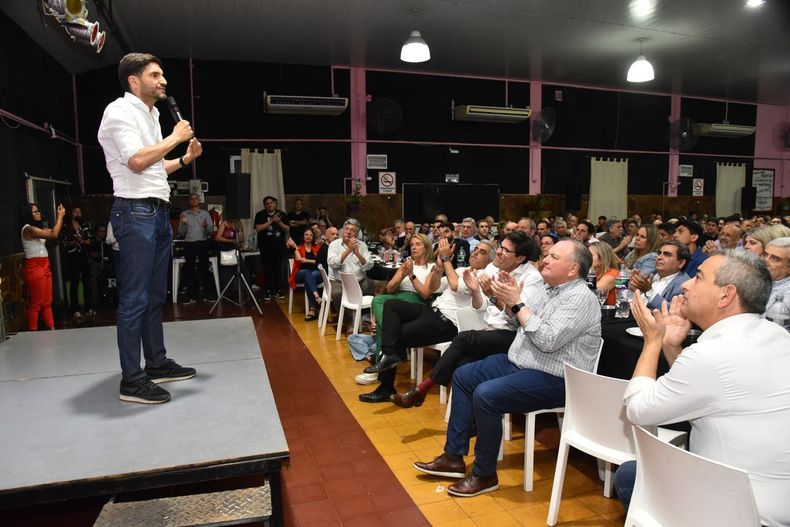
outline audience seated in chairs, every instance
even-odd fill
[[[502,416],[506,413],[523,413],[539,409],[563,406],[565,395],[563,364],[568,363],[586,371],[592,370],[600,344],[600,314],[597,300],[584,283],[591,263],[590,251],[579,241],[563,240],[552,247],[541,275],[550,288],[546,300],[533,308],[522,304],[519,285],[510,277],[493,282],[492,288],[506,309],[513,312],[520,328],[506,354],[499,353],[460,367],[453,377],[452,409],[443,453],[432,461],[414,463],[414,469],[427,474],[462,480],[447,487],[448,494],[460,497],[470,497],[496,490],[498,486],[496,466],[502,435]],[[474,426],[476,430],[475,458],[472,471],[467,475],[464,457],[467,453]]]
[[[525,233],[517,231],[507,235],[498,248],[494,260],[484,271],[475,273],[481,289],[473,297],[473,307],[484,312],[483,321],[485,331],[465,331],[458,334],[436,364],[429,376],[414,388],[393,398],[394,404],[406,408],[421,405],[433,384],[448,385],[454,373],[459,366],[499,353],[505,353],[512,342],[518,327],[517,320],[493,290],[495,282],[512,280],[521,289],[521,300],[526,306],[536,307],[540,305],[546,294],[543,280],[533,263],[538,257],[539,252],[532,238]]]
[[[643,350],[625,394],[626,414],[635,425],[650,426],[689,420],[692,426],[691,452],[747,471],[763,525],[790,525],[790,508],[786,505],[790,491],[790,451],[787,447],[787,434],[790,430],[790,357],[790,334],[779,326],[761,317],[771,290],[771,276],[763,261],[747,251],[730,250],[712,255],[700,265],[694,277],[683,285],[685,295],[675,299],[671,308],[651,313],[639,296],[635,299],[633,311],[644,336]],[[618,469],[615,480],[618,496],[628,507],[635,475],[635,462],[627,462]],[[697,342],[682,350],[682,345],[693,322],[704,331]],[[657,379],[656,374],[659,356],[662,352],[670,365],[669,372]]]
[[[484,269],[493,259],[496,249],[495,244],[487,239],[480,242],[470,258],[470,266],[455,270],[452,266],[450,260],[453,250],[446,239],[440,239],[436,267],[439,276],[444,275],[448,286],[431,305],[419,302],[409,302],[395,299],[385,303],[383,309],[383,318],[378,324],[381,336],[381,346],[382,356],[388,360],[381,360],[377,366],[380,372],[363,373],[357,380],[360,384],[380,380],[381,384],[374,392],[360,395],[362,402],[384,402],[390,400],[391,396],[395,397],[395,380],[397,363],[405,359],[407,348],[451,341],[457,333],[457,310],[472,305],[472,295],[480,290],[475,273]]]

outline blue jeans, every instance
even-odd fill
[[[473,470],[478,476],[487,477],[495,475],[498,454],[502,437],[502,416],[506,413],[523,413],[535,410],[563,406],[565,399],[564,379],[536,370],[519,368],[508,360],[507,354],[499,353],[460,367],[455,372],[452,382],[453,393],[451,413],[444,452],[464,456],[468,454],[470,434],[476,424],[477,437]]]
[[[635,484],[636,470],[636,461],[628,461],[619,466],[614,476],[614,486],[618,499],[621,501],[627,513],[629,507]]]
[[[112,227],[120,248],[119,269],[120,287],[118,293],[117,328],[117,339],[123,380],[128,382],[144,377],[145,373],[140,364],[141,343],[146,365],[153,367],[160,366],[166,359],[162,321],[163,308],[167,295],[167,283],[172,235],[168,209],[140,200],[116,198],[111,211]]]
[[[317,303],[313,294],[317,291],[317,283],[322,280],[319,269],[300,269],[295,278],[295,283],[303,283],[306,291],[309,305],[311,309],[315,310]]]

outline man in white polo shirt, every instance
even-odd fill
[[[115,198],[111,212],[111,225],[120,250],[120,285],[117,316],[117,337],[122,373],[120,400],[149,404],[164,403],[170,399],[170,394],[156,383],[188,379],[195,376],[194,368],[186,368],[167,358],[162,327],[162,313],[167,294],[167,282],[172,236],[168,209],[170,193],[167,175],[187,165],[202,154],[202,146],[195,138],[189,122],[184,120],[178,122],[169,136],[163,138],[156,103],[166,98],[166,82],[160,60],[151,54],[131,53],[122,58],[118,69],[119,79],[126,94],[107,105],[98,132],[98,139],[104,151],[107,168],[112,178]],[[188,142],[186,154],[178,158],[164,159],[171,151],[183,142]],[[145,370],[140,367],[140,352],[141,344],[145,360]]]

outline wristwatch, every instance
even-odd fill
[[[417,279],[416,275],[414,274],[413,273],[410,277],[409,276],[410,280],[412,280],[412,281]]]
[[[489,296],[489,301],[493,304],[495,305],[497,303],[498,299],[494,296],[490,297]]]
[[[450,255],[451,256],[446,256],[441,258],[443,262],[450,262],[452,260],[452,256]]]
[[[511,312],[516,316],[521,309],[526,307],[524,303],[520,303],[516,304],[511,307]]]
[[[190,164],[184,161],[184,157],[182,156],[180,157],[179,158],[179,163],[181,166],[182,167],[186,167]]]

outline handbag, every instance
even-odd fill
[[[225,266],[234,266],[238,264],[237,250],[233,249],[235,250],[220,251],[220,265]]]

